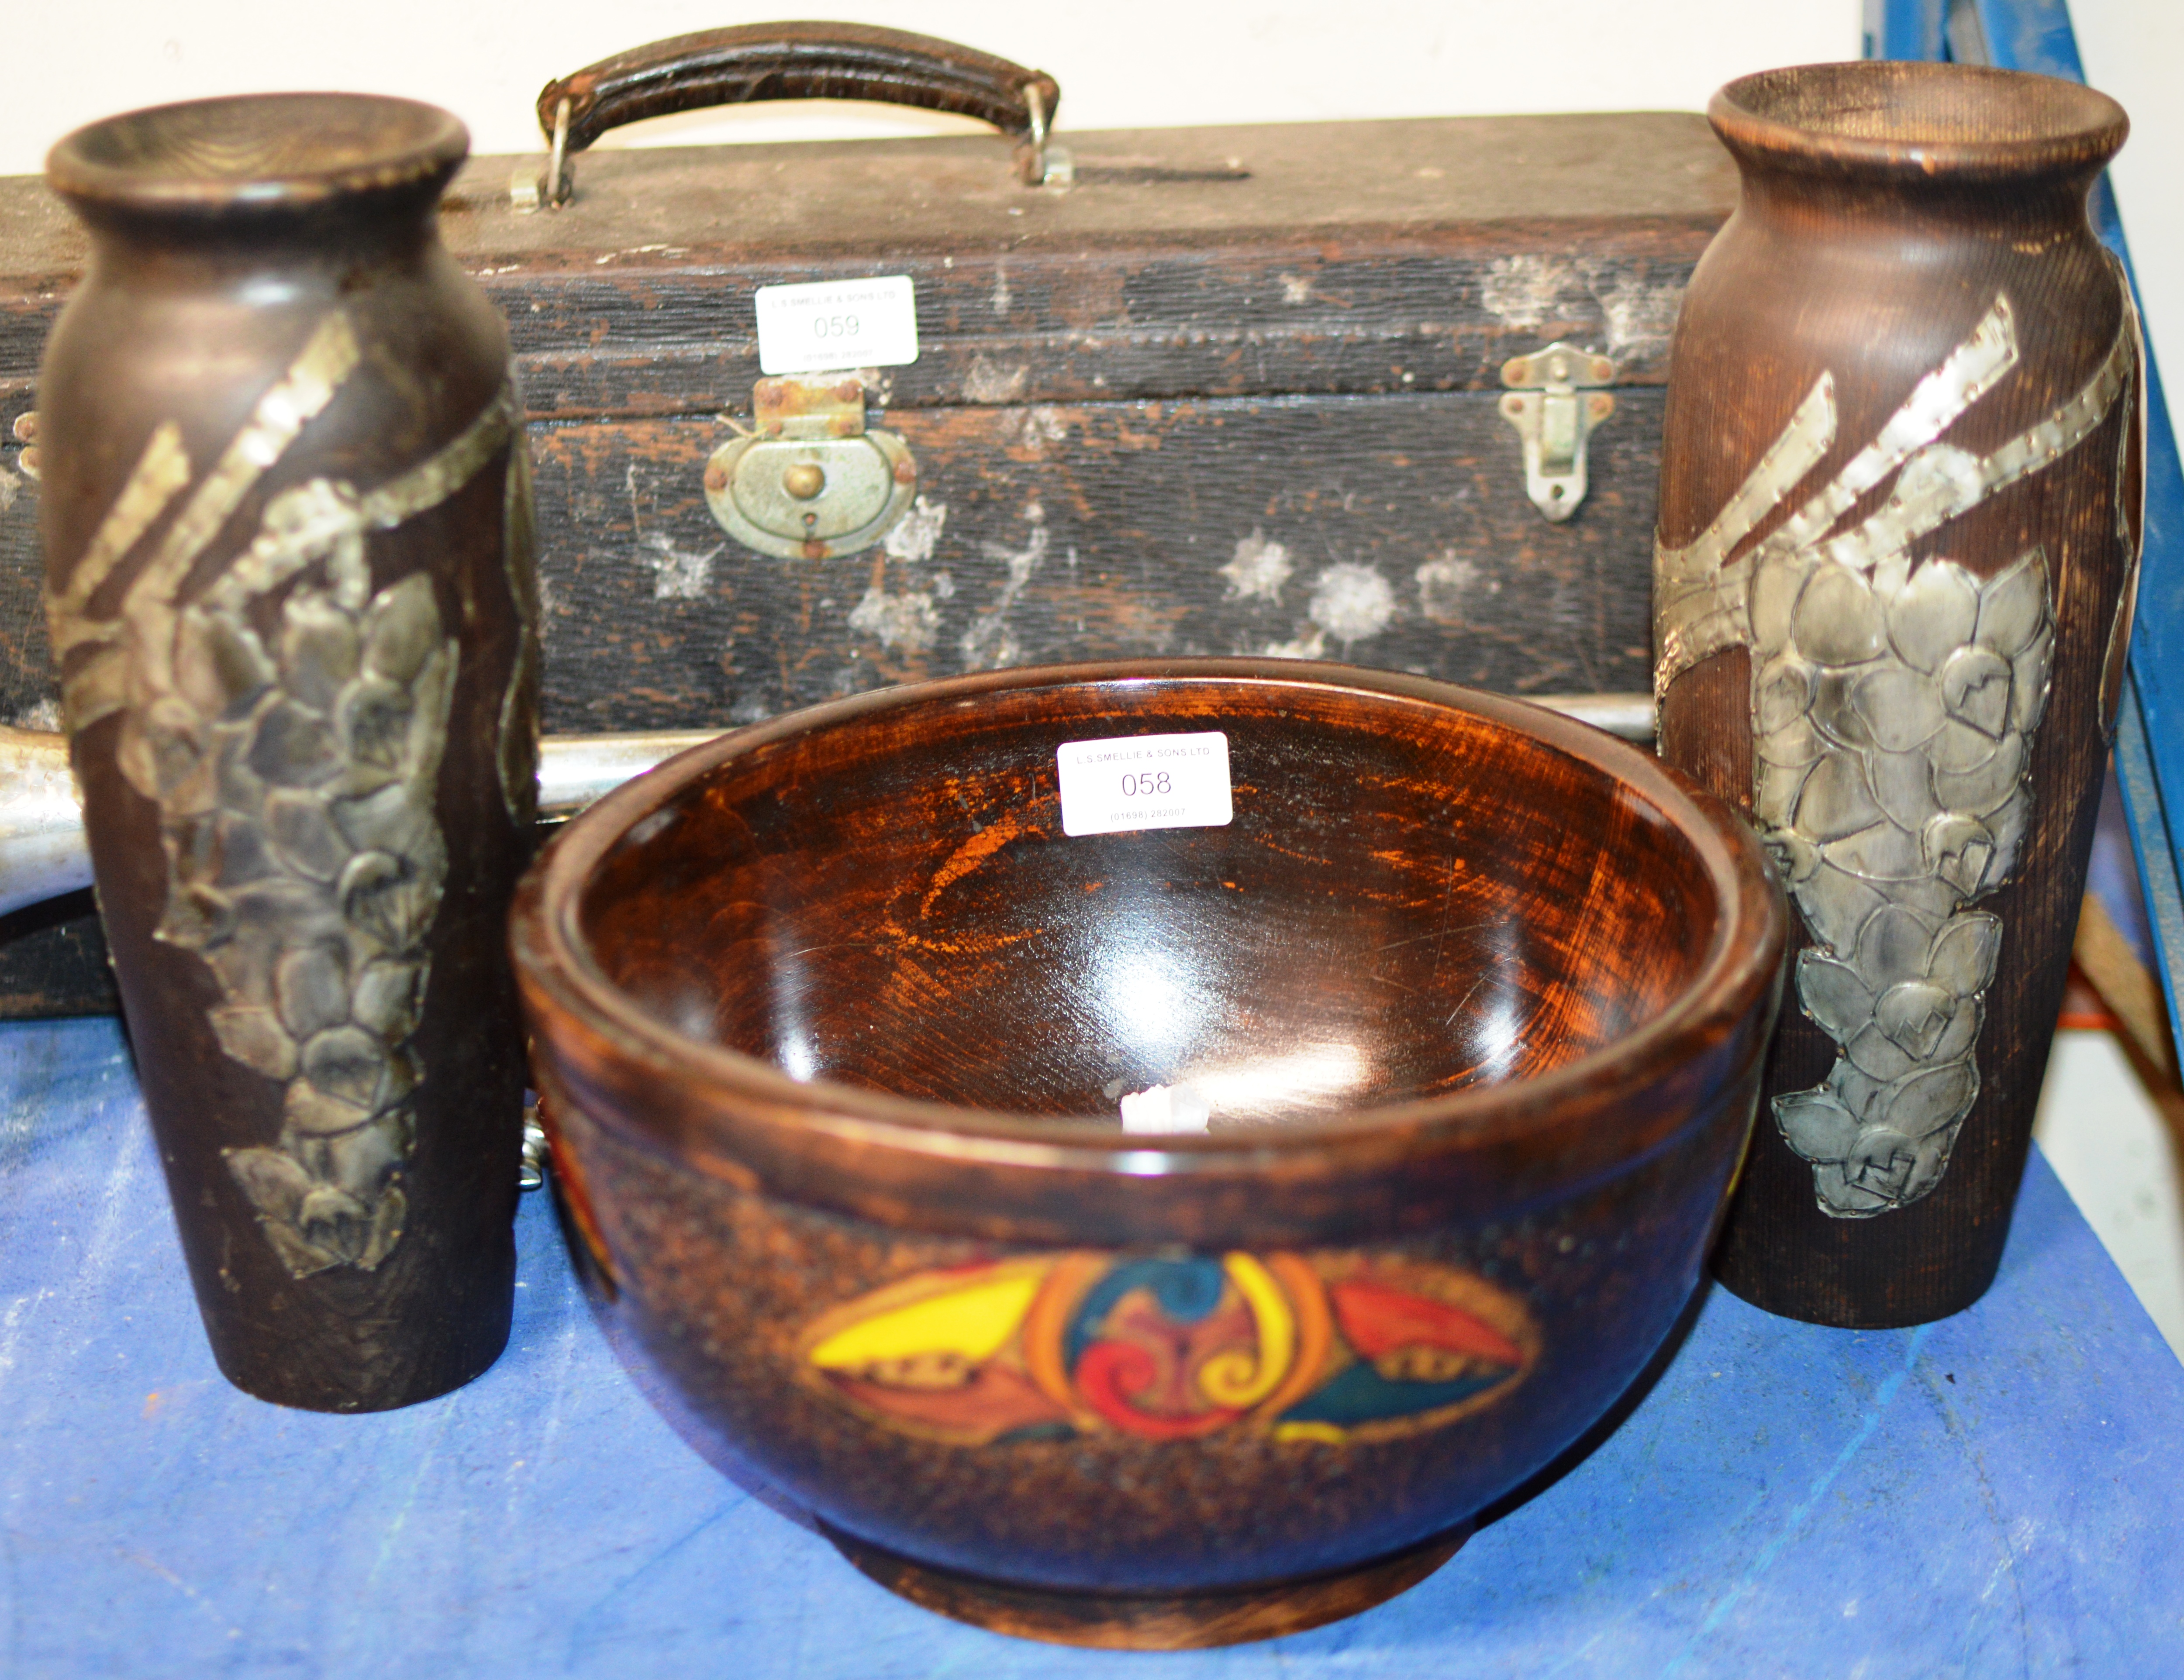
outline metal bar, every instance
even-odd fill
[[[2136,681],[2127,671],[2114,754],[2117,775],[2144,897],[2158,975],[2175,1032],[2180,1021],[2177,958],[2184,955],[2184,883],[2181,883],[2176,856],[2164,842],[2170,833]]]
[[[0,728],[0,915],[92,885],[92,868],[64,736]],[[541,819],[555,821],[572,816],[609,791],[680,752],[716,738],[719,732],[702,730],[546,737],[542,743],[539,782]],[[1530,696],[1531,702],[1631,740],[1650,743],[1654,734],[1654,702],[1648,693]]]
[[[0,727],[0,915],[91,885],[92,875],[79,800],[64,737]]]

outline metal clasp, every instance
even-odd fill
[[[1616,399],[1600,387],[1613,384],[1618,370],[1614,361],[1558,341],[1532,354],[1511,358],[1502,367],[1502,381],[1510,392],[1501,399],[1499,409],[1522,439],[1528,494],[1547,520],[1559,523],[1570,518],[1588,492],[1586,444],[1592,430],[1613,414]]]
[[[1022,90],[1029,119],[1029,133],[1026,145],[1028,153],[1020,169],[1026,185],[1041,186],[1059,190],[1069,187],[1074,182],[1074,164],[1071,153],[1052,140],[1043,94],[1038,81],[1026,83]]]
[[[762,378],[754,387],[755,428],[715,450],[704,473],[707,503],[722,528],[750,548],[777,557],[818,559],[855,553],[879,541],[911,503],[917,483],[916,466],[901,437],[866,426],[863,381],[854,372],[817,376]]]
[[[566,97],[558,103],[546,171],[543,175],[532,174],[527,164],[519,164],[512,178],[510,189],[511,207],[517,214],[533,214],[543,209],[560,209],[573,195],[574,171],[568,160],[566,149],[572,102]]]

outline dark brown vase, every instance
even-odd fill
[[[1988,1288],[2005,1241],[2064,978],[2136,588],[2141,466],[2138,329],[2119,270],[2088,226],[2087,192],[2128,128],[2115,103],[2075,83],[1957,65],[1868,62],[1780,70],[1730,83],[1708,113],[1741,170],[1741,203],[1694,275],[1674,346],[1654,587],[1663,754],[1752,814],[1799,910],[1798,949],[1750,1161],[1715,1261],[1723,1282],[1769,1310],[1845,1327],[1899,1327],[1958,1311]]]
[[[263,1399],[327,1410],[384,1409],[437,1395],[485,1370],[506,1342],[524,1073],[501,928],[535,804],[536,665],[526,475],[504,326],[437,240],[436,203],[468,148],[464,127],[446,112],[407,101],[317,94],[217,100],[129,114],[76,131],[53,149],[48,178],[92,232],[92,263],[53,332],[40,383],[48,612],[100,898],[134,1049],[200,1307],[222,1371]]]

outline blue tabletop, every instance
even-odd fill
[[[0,1675],[581,1676],[1338,1676],[1890,1677],[2184,1674],[2184,1373],[2045,1165],[2035,1156],[1998,1284],[1970,1312],[1915,1332],[1849,1333],[1773,1319],[1716,1290],[1668,1371],[1613,1435],[1563,1478],[1485,1530],[1426,1583],[1354,1620],[1264,1644],[1173,1656],[1094,1653],[1028,1644],[940,1620],[867,1583],[815,1534],[710,1468],[622,1363],[572,1281],[544,1198],[525,1199],[515,1337],[496,1367],[457,1394],[397,1413],[340,1418],[281,1410],[239,1394],[217,1375],[198,1327],[126,1050],[112,1021],[0,1025]]]

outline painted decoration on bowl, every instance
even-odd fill
[[[1431,1263],[1334,1254],[1134,1254],[1078,1251],[913,1275],[827,1312],[808,1327],[798,1346],[805,1375],[865,1416],[912,1435],[961,1444],[1051,1440],[1115,1431],[1150,1441],[1176,1441],[1240,1429],[1283,1440],[1331,1443],[1388,1438],[1442,1425],[1503,1399],[1537,1362],[1539,1334],[1520,1300],[1473,1274]]]

